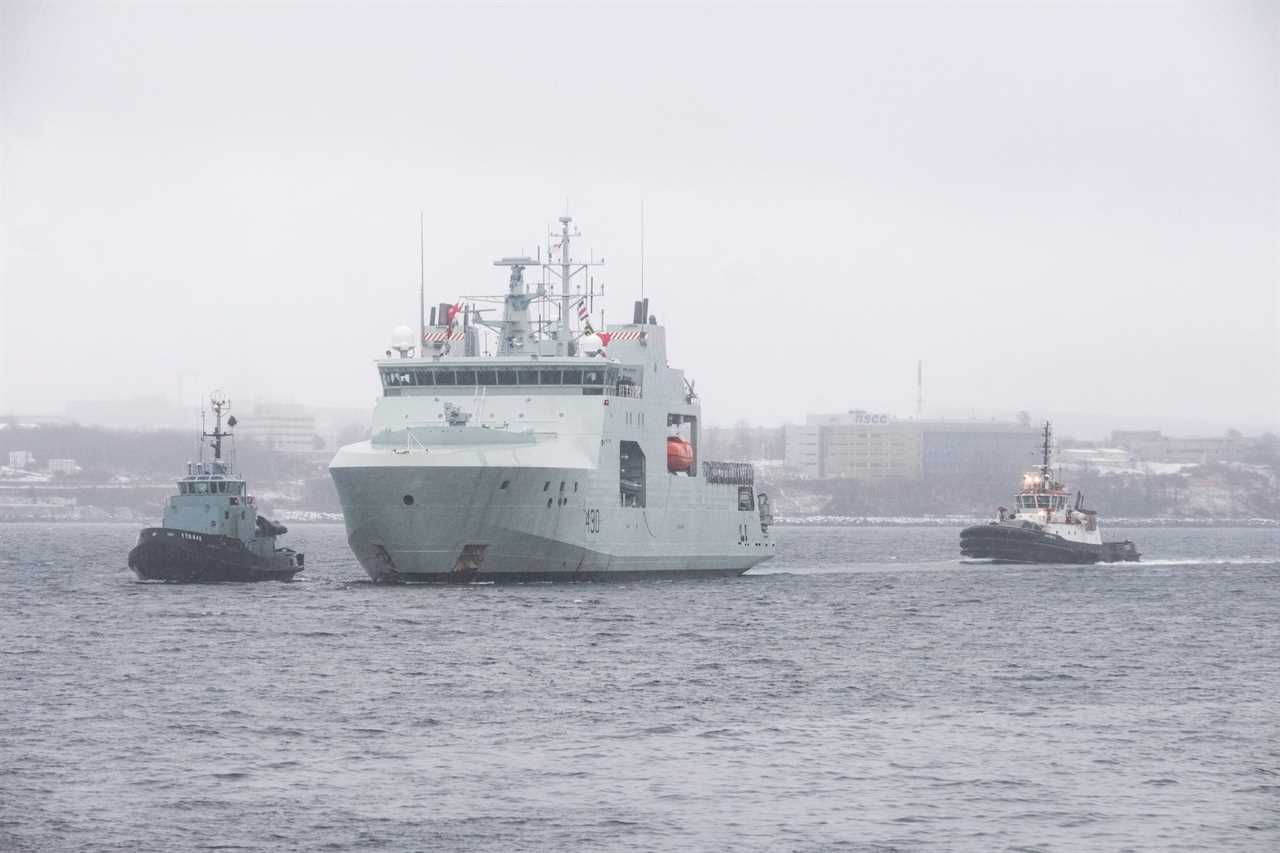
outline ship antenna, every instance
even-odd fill
[[[420,210],[420,290],[419,333],[417,348],[421,355],[425,343],[425,258],[423,214]]]
[[[1051,429],[1050,422],[1046,419],[1043,430],[1043,459],[1041,472],[1045,483],[1047,484],[1049,476],[1050,466],[1050,451]]]
[[[213,439],[212,444],[214,451],[214,463],[221,462],[222,456],[222,439],[230,434],[222,431],[222,416],[224,409],[230,409],[230,401],[225,398],[220,391],[215,391],[211,396],[211,406],[215,415],[215,430],[211,433],[205,432],[204,437]]]
[[[571,268],[570,245],[571,234],[569,228],[572,218],[567,214],[559,218],[562,227],[561,242],[561,280],[560,345],[557,349],[559,355],[569,355],[569,348],[570,329],[569,325],[570,303],[570,288]],[[564,351],[559,351],[562,346]]]
[[[642,302],[645,297],[645,222],[644,201],[641,199],[640,208],[640,296]]]

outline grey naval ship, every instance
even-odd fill
[[[376,365],[382,391],[373,413],[371,439],[340,448],[329,466],[343,509],[350,548],[369,575],[377,582],[540,581],[738,575],[775,554],[768,497],[757,491],[751,464],[703,459],[701,406],[692,382],[667,362],[666,330],[649,312],[648,299],[634,303],[631,323],[593,326],[597,296],[590,269],[603,261],[574,258],[570,240],[580,235],[565,215],[537,257],[507,257],[495,262],[507,277],[505,292],[444,303],[427,314],[421,297],[419,334],[400,326],[393,347]]]
[[[276,539],[288,529],[258,514],[255,497],[248,494],[246,481],[234,472],[232,462],[223,455],[223,441],[232,435],[223,428],[223,415],[231,405],[219,391],[213,394],[211,400],[215,421],[213,432],[202,431],[200,461],[188,464],[186,476],[178,481],[178,493],[167,500],[161,526],[142,529],[137,543],[128,556],[128,565],[140,579],[191,582],[239,582],[272,580],[287,581],[303,569],[304,555],[291,549],[277,546]],[[204,461],[206,446],[212,450],[212,461]],[[229,430],[237,424],[233,415],[226,421]]]
[[[1043,426],[1042,465],[1024,476],[1023,489],[1015,496],[1013,510],[999,506],[996,519],[986,524],[968,527],[961,531],[961,552],[964,557],[1006,563],[1056,563],[1089,564],[1100,562],[1137,561],[1140,557],[1134,542],[1128,541],[1103,542],[1096,511],[1085,509],[1083,494],[1077,491],[1073,506],[1067,489],[1053,473],[1050,461],[1051,425],[1047,420]]]

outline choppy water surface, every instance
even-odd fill
[[[789,529],[779,558],[743,579],[608,584],[387,588],[366,584],[337,526],[297,526],[289,538],[308,554],[308,570],[293,585],[187,586],[137,583],[123,566],[136,531],[120,525],[0,525],[0,849],[61,851],[222,849],[549,850],[1280,849],[1280,533],[1262,530],[1129,530],[1150,559],[1145,564],[1095,567],[962,566],[955,558],[958,531],[931,529]]]

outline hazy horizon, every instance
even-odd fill
[[[370,409],[378,388],[372,363],[387,347],[393,327],[417,323],[419,211],[426,221],[428,305],[505,287],[496,257],[534,251],[566,204],[583,234],[576,247],[603,257],[608,318],[627,319],[639,289],[639,204],[646,206],[645,293],[668,334],[672,362],[696,381],[708,424],[801,422],[806,413],[857,409],[913,414],[917,359],[925,362],[924,415],[1112,418],[1116,426],[1255,432],[1280,428],[1280,12],[1264,4],[1206,5],[741,9],[732,8],[148,7],[3,5],[0,14],[0,413],[61,413],[69,402],[166,395],[190,404],[216,386],[239,398]]]

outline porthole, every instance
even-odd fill
[[[413,495],[405,494],[402,499],[405,506],[413,506],[415,502]]]
[[[552,506],[553,500],[550,498],[548,498],[546,504],[547,508],[549,508]]]
[[[544,492],[548,490],[550,485],[550,481],[545,481],[543,490]]]
[[[506,490],[510,484],[510,480],[503,480],[500,486],[500,490]]]

